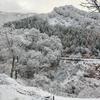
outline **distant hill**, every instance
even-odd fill
[[[34,15],[34,12],[33,14],[31,13],[22,14],[20,13],[9,13],[0,11],[0,26],[1,26],[5,23],[9,21],[19,20],[24,18],[29,17]]]

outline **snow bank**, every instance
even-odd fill
[[[23,86],[15,81],[15,80],[10,78],[6,75],[4,74],[0,74],[0,100],[44,100],[40,98],[43,98],[45,96],[51,96],[53,95],[49,93],[38,88],[32,87],[27,87]],[[55,100],[82,100],[82,99],[74,98],[66,98],[58,96],[54,96],[55,98]],[[98,99],[83,99],[84,100],[100,100]]]

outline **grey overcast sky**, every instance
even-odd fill
[[[80,1],[85,2],[85,0],[0,0],[0,11],[9,12],[14,12],[29,13],[46,13],[52,11],[54,7],[57,7],[67,5],[72,5],[80,9],[85,9],[79,5],[79,4],[82,2]]]

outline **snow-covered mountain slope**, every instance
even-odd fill
[[[91,29],[95,29],[95,30],[99,29],[100,25],[100,13],[94,12],[88,12],[78,9],[71,5],[64,5],[66,6],[56,7],[54,8],[52,12],[45,14],[37,14],[37,17],[39,17],[47,21],[48,23],[49,21],[49,24],[53,26],[57,24],[66,26],[66,27],[70,26],[77,27],[81,27]],[[12,19],[15,20],[12,13],[9,18],[8,14],[9,15],[8,13],[7,21],[4,22],[11,21]],[[30,15],[26,14],[27,16],[27,17]],[[29,19],[33,18],[32,17],[30,18],[29,16]],[[17,16],[18,18],[18,13]],[[12,16],[13,18],[10,17]],[[27,18],[26,20],[28,20]]]
[[[0,11],[0,26],[4,24],[6,22],[11,21],[18,20],[29,17],[34,15],[34,13],[28,13],[24,14],[18,13],[8,13]]]
[[[49,96],[51,97],[51,99],[47,99],[50,100],[52,100],[52,98],[53,95],[49,93],[38,88],[33,87],[29,87],[23,86],[17,82],[13,79],[12,79],[6,75],[4,74],[0,74],[0,100],[45,100],[44,97]],[[55,100],[100,100],[98,99],[85,99],[71,98],[66,98],[58,96],[54,96],[55,98]]]
[[[48,18],[47,18],[50,24],[53,25],[59,24],[62,25],[69,26],[80,27],[80,26],[88,28],[96,28],[100,27],[98,26],[100,23],[100,14],[95,12],[88,12],[80,10],[71,5],[67,5],[65,6],[60,7],[56,8],[58,7],[54,8],[54,10],[50,13],[48,14]]]

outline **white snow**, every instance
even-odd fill
[[[53,96],[53,94],[47,93],[49,92],[44,91],[41,89],[34,87],[27,87],[23,86],[15,81],[15,80],[10,78],[6,75],[4,74],[0,74],[0,100],[42,100],[44,99],[40,99],[46,96]],[[55,100],[100,100],[99,98],[97,99],[98,98],[92,99],[88,99],[74,98],[64,98],[66,97],[56,96],[54,94]]]

